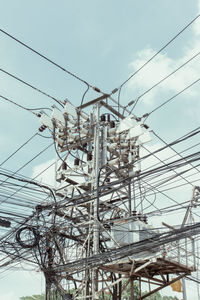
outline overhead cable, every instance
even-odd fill
[[[143,117],[145,117],[145,120],[153,113],[168,103],[184,92],[191,87],[200,81],[200,78],[199,78],[193,82],[180,91],[176,94],[171,97],[167,100],[155,108],[150,112],[144,115]]]
[[[15,41],[31,51],[44,59],[60,69],[71,76],[83,83],[87,85],[88,86],[93,88],[93,86],[89,84],[89,83],[78,76],[70,71],[66,69],[44,55],[34,49],[18,39],[4,30],[2,29],[0,29],[0,33],[1,32]]]
[[[176,69],[170,73],[166,76],[156,83],[151,87],[140,95],[139,95],[135,101],[132,101],[127,104],[127,106],[129,106],[133,104],[133,106],[130,113],[132,112],[132,111],[135,107],[140,99],[141,98],[144,96],[156,87],[167,79],[178,71],[194,59],[199,55],[200,55],[200,52],[197,53],[192,57],[181,65]]]
[[[47,109],[50,110],[52,109],[46,107],[45,109],[45,107],[37,108],[29,108],[25,107],[20,104],[19,104],[16,102],[10,99],[9,99],[6,97],[2,95],[0,95],[0,99],[1,98],[10,103],[13,104],[18,107],[31,113],[37,116],[39,115],[33,111],[38,111],[39,109],[39,111],[44,109],[45,110]]]
[[[1,166],[5,163],[12,157],[20,150],[26,145],[35,137],[39,134],[37,133],[36,133],[32,136],[18,148],[10,155],[1,163],[0,162],[0,166]]]
[[[14,75],[10,73],[3,69],[0,69],[0,71],[6,74],[22,83],[30,87],[40,93],[50,98],[56,102],[63,107],[63,104],[59,100],[43,91],[38,88],[37,88],[21,79]]]
[[[180,31],[169,41],[158,51],[147,61],[138,69],[127,79],[120,85],[118,89],[120,89],[132,78],[140,71],[151,61],[160,53],[171,43],[181,34],[191,25],[200,17],[200,14],[198,15],[193,19]]]

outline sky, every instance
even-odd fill
[[[200,0],[170,0],[166,1],[154,0],[127,0],[123,1],[105,0],[98,0],[72,1],[66,0],[4,1],[0,0],[0,29],[7,32],[78,76],[92,85],[98,87],[105,93],[109,93],[123,82],[161,48],[187,24],[200,13]],[[50,108],[55,103],[50,99],[26,86],[6,74],[2,70],[9,72],[56,98],[60,100],[69,99],[76,106],[80,105],[82,95],[87,87],[83,83],[75,79],[0,32],[0,94],[28,108]],[[136,99],[153,85],[180,66],[200,51],[200,20],[198,19],[157,56],[122,88],[120,100],[122,105],[126,105],[132,100]],[[153,113],[147,118],[146,122],[165,142],[170,142],[198,127],[200,105],[199,98],[200,86],[198,81],[196,84],[163,107]],[[1,151],[0,162],[2,162],[21,145],[38,131],[40,124],[38,118],[28,111],[22,109],[0,98],[0,145]],[[192,83],[200,78],[200,56],[198,56],[183,68],[150,92],[140,98],[134,112],[137,116],[141,116],[152,111],[156,107]],[[0,277],[0,300],[18,300],[20,296],[36,293],[41,293],[44,289],[41,275],[35,270],[31,272],[19,271],[12,271]],[[15,172],[51,143],[51,140],[37,136],[12,158],[4,164],[5,168]],[[55,150],[51,147],[24,167],[20,172],[23,176],[34,177],[54,160]],[[190,200],[192,190],[187,186],[180,191],[172,191],[168,194],[180,201]],[[53,185],[53,167],[51,170],[39,177],[39,180]],[[154,136],[147,148],[151,151],[161,147],[161,142]],[[181,222],[182,214],[166,216],[166,221],[176,224]],[[196,287],[187,282],[190,297],[196,298]],[[88,101],[99,95],[90,90],[84,101]],[[170,149],[165,153],[160,154],[162,159],[173,154]],[[154,165],[155,159],[145,164]],[[176,150],[180,152],[182,148],[177,146]],[[49,132],[44,132],[47,137]],[[194,180],[199,179],[194,175]]]

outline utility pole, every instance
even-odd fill
[[[183,300],[187,300],[186,286],[185,279],[184,277],[182,280],[182,284],[183,296]]]
[[[99,116],[99,103],[96,103],[93,110],[94,132],[94,158],[93,163],[94,161],[93,170],[93,189],[96,190],[94,193],[93,218],[94,221],[93,226],[93,252],[94,254],[98,254],[99,250],[99,197],[98,193],[99,181],[99,174],[100,170],[99,166],[100,158],[100,137]],[[96,292],[98,291],[98,269],[94,269],[93,272],[93,280],[92,285],[93,283],[92,295],[93,295],[92,299],[98,299],[98,296],[96,296]]]
[[[48,127],[53,134],[57,156],[56,173],[56,187],[55,192],[57,199],[53,212],[49,211],[48,217],[52,212],[52,221],[51,242],[47,252],[48,260],[47,265],[52,272],[52,287],[58,289],[65,299],[70,299],[70,294],[74,293],[72,299],[95,300],[100,299],[100,295],[108,293],[113,298],[123,298],[122,294],[128,285],[131,286],[131,296],[134,300],[134,282],[140,278],[140,284],[143,278],[150,280],[152,284],[156,284],[155,274],[160,277],[158,289],[149,291],[149,295],[184,276],[184,270],[179,268],[178,263],[172,264],[165,259],[161,265],[157,259],[157,253],[161,251],[160,246],[153,249],[149,246],[144,247],[144,257],[137,261],[137,255],[128,257],[123,248],[133,244],[139,247],[143,240],[152,240],[156,235],[155,229],[147,224],[147,219],[143,212],[144,207],[141,198],[141,185],[140,147],[152,140],[149,127],[128,111],[126,107],[122,107],[107,94],[77,107],[66,100],[63,111],[54,106],[51,118],[44,113],[39,117],[43,127]],[[110,258],[109,253],[119,254],[121,250],[123,254],[120,259]],[[45,284],[47,289],[46,300],[50,300],[50,288],[48,279]],[[181,275],[175,279],[169,281],[169,272]],[[151,278],[151,265],[155,273]],[[186,265],[185,274],[190,271]],[[163,271],[159,268],[163,264]],[[165,273],[166,269],[171,271]],[[114,108],[119,105],[119,109]]]

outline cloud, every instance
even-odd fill
[[[8,292],[10,293],[0,294],[0,299],[5,300],[16,300],[19,298],[16,298],[14,293],[12,292]]]
[[[199,19],[194,23],[193,28],[194,34],[198,36],[199,34],[200,36],[200,20]],[[198,13],[200,13],[200,1],[198,0]]]
[[[167,52],[167,48],[159,54],[150,62],[137,74],[130,81],[128,86],[130,90],[139,96],[145,91],[151,87],[184,63],[200,51],[200,19],[199,17],[191,27],[192,33],[189,40],[184,48],[180,50],[181,56],[179,59],[171,57]],[[178,92],[183,89],[197,79],[199,76],[200,60],[198,56],[188,64],[167,79],[157,87],[140,99],[147,105],[153,105],[155,100],[159,98],[158,96],[162,91],[162,95],[166,93],[172,92],[172,95]],[[154,55],[157,53],[158,49],[153,49],[150,45],[141,50],[137,52],[133,61],[129,65],[132,73],[137,70]],[[183,95],[190,96],[196,96],[198,92],[198,84],[192,88],[187,90]],[[200,13],[200,1],[198,1],[198,8]]]

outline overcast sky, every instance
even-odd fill
[[[27,44],[104,92],[109,93],[132,74],[195,17],[200,13],[200,0],[169,0],[165,1],[157,0],[127,0],[123,1],[109,0],[91,0],[77,1],[62,0],[6,1],[0,0],[0,28]],[[4,34],[0,31],[0,94],[28,108],[50,107],[54,104],[52,100],[40,94],[12,78],[1,71],[5,70],[61,100],[68,99],[78,106],[85,88],[83,83],[73,78],[22,46]],[[124,105],[141,95],[142,93],[200,51],[200,20],[198,19],[150,63],[122,88],[120,101]],[[200,106],[199,95],[200,89],[198,83],[146,119],[149,126],[166,141],[170,142],[194,129],[199,126],[199,116]],[[36,133],[40,125],[36,116],[0,98],[0,142],[1,152],[0,161],[4,161],[10,154],[29,138]],[[192,62],[140,99],[134,113],[139,116],[152,111],[157,106],[189,85],[200,77],[200,56],[197,56]],[[35,268],[35,272],[10,272],[0,280],[0,300],[17,300],[20,296],[42,292],[44,287],[40,275]],[[3,167],[15,171],[50,143],[50,139],[37,137]],[[31,176],[35,175],[53,160],[55,155],[52,147],[20,171],[22,175]],[[182,201],[189,200],[191,193],[191,187],[187,187],[184,195],[176,194],[177,199]],[[157,149],[161,145],[159,141],[153,139],[149,146],[150,150]],[[190,297],[196,298],[196,288],[193,284],[190,288]],[[99,95],[89,91],[85,100],[89,100]],[[47,181],[53,183],[52,178]],[[166,157],[171,153],[167,152]]]

